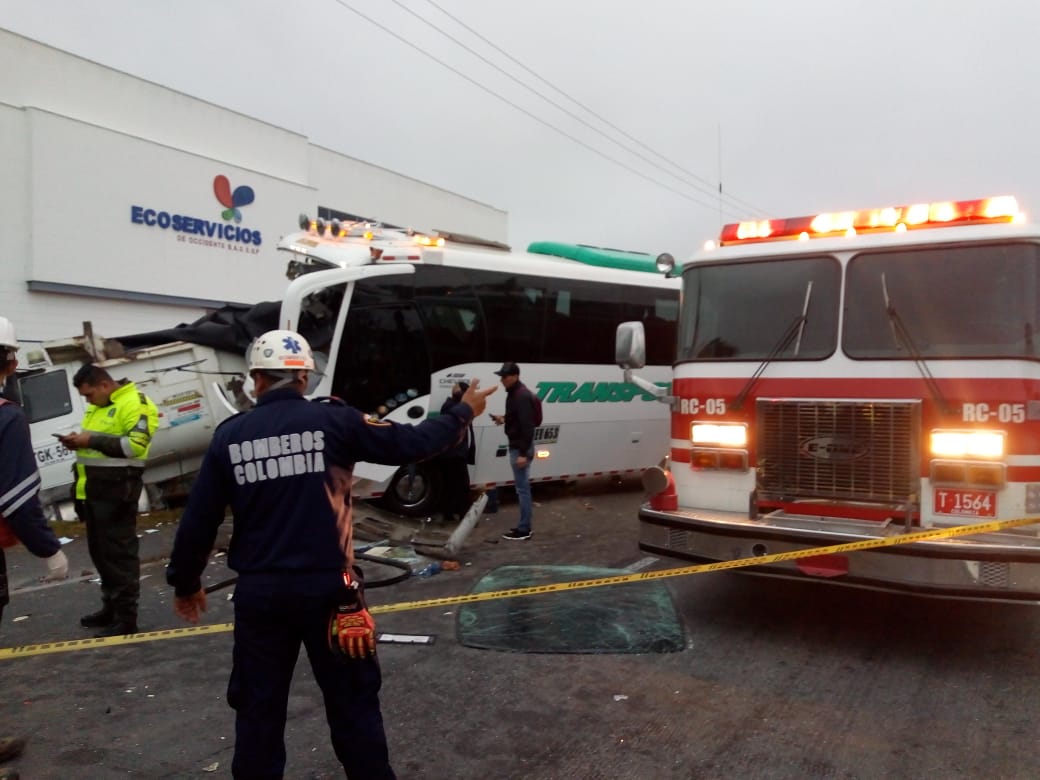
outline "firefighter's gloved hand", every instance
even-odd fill
[[[59,549],[55,554],[44,559],[47,571],[47,573],[43,578],[45,582],[63,580],[67,578],[69,565],[68,560],[63,551]]]
[[[330,649],[338,660],[347,662],[375,655],[376,645],[375,622],[368,611],[364,595],[364,576],[362,570],[355,565],[349,570],[342,572],[343,590],[340,596],[339,604],[330,617],[329,632],[329,641]]]
[[[330,623],[330,644],[334,654],[342,660],[351,659],[355,660],[375,655],[376,649],[375,623],[371,615],[360,599],[351,605],[340,605],[333,614]]]

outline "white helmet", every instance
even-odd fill
[[[11,353],[17,352],[18,346],[14,325],[11,321],[4,317],[0,317],[0,354],[7,356]]]
[[[274,330],[263,334],[252,343],[248,358],[248,370],[280,371],[313,370],[315,366],[312,350],[307,341],[297,332],[286,330]]]

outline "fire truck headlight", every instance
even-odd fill
[[[1004,432],[977,431],[933,430],[930,437],[930,451],[933,456],[948,458],[975,458],[998,459],[1005,455],[1005,436]]]
[[[709,445],[723,447],[746,447],[747,439],[747,427],[743,424],[693,423],[691,431],[691,442],[696,445]]]

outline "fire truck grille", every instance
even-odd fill
[[[1010,587],[1010,581],[1009,564],[1001,562],[981,562],[979,568],[979,582],[987,586],[1006,589]]]
[[[920,438],[920,408],[917,402],[822,401],[791,401],[760,399],[758,403],[757,478],[760,497],[857,501],[903,505],[917,493],[918,445]]]

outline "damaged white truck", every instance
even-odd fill
[[[155,402],[160,412],[160,426],[153,441],[146,478],[155,499],[155,485],[164,484],[175,490],[179,479],[196,471],[216,425],[230,414],[249,407],[252,403],[242,391],[245,365],[243,355],[181,340],[138,350],[129,350],[118,341],[95,338],[89,334],[30,346],[19,351],[19,371],[9,379],[4,395],[22,404],[29,419],[34,452],[41,475],[41,498],[54,514],[60,511],[59,505],[71,497],[73,454],[52,435],[79,430],[85,403],[70,382],[81,364],[92,361],[104,366],[118,379],[130,379]]]

